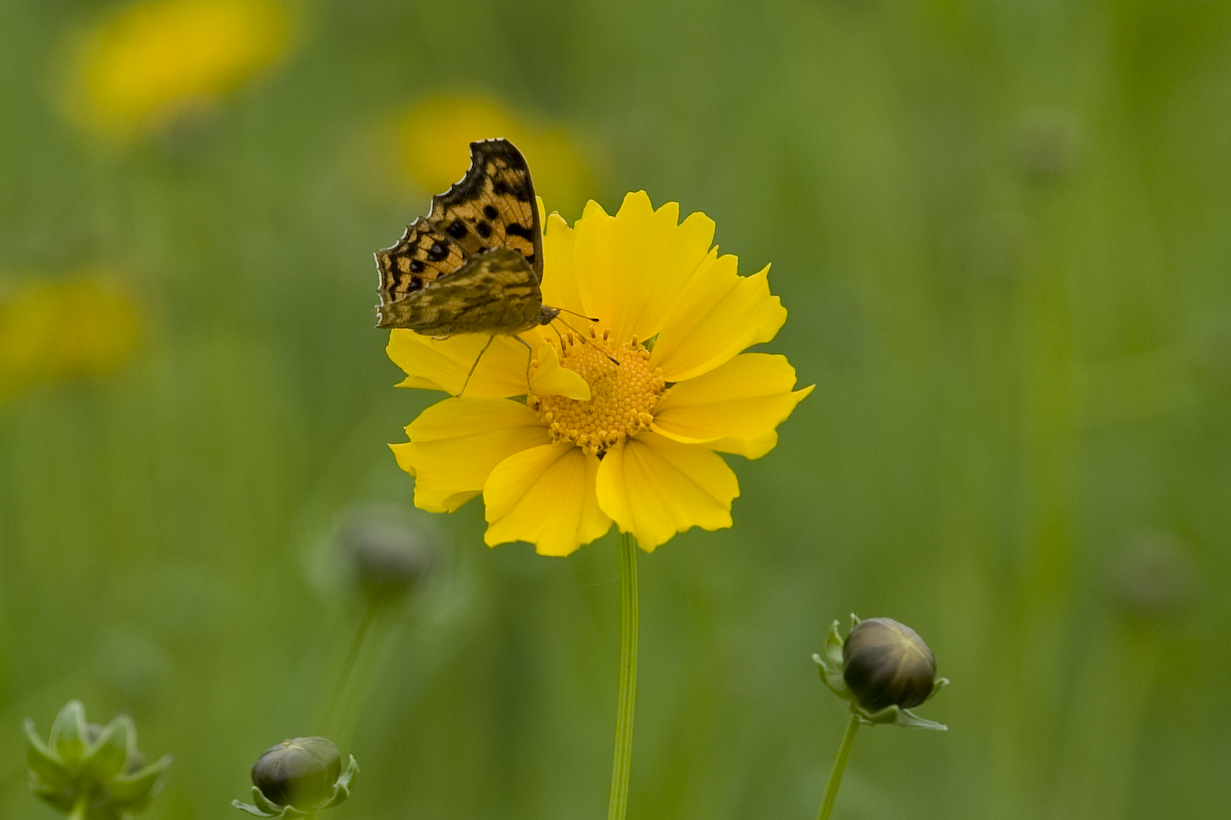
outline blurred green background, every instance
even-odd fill
[[[225,0],[208,20],[178,4],[3,0],[0,4],[0,775],[0,818],[54,818],[27,790],[20,722],[33,717],[44,737],[63,702],[80,697],[94,722],[131,712],[148,757],[176,756],[149,818],[231,816],[259,752],[286,737],[319,733],[318,705],[337,674],[362,609],[329,559],[341,522],[373,503],[409,506],[413,486],[385,448],[435,395],[402,390],[374,322],[374,249],[391,245],[443,184],[462,176],[470,139],[507,135],[524,148],[547,206],[574,220],[589,197],[613,211],[630,189],[715,218],[718,242],[749,274],[765,264],[791,318],[768,350],[786,354],[815,392],[781,428],[781,446],[758,462],[730,459],[742,484],[731,531],[681,535],[641,561],[641,656],[630,818],[812,818],[847,717],[810,662],[834,618],[892,616],[925,636],[953,684],[919,713],[951,726],[947,734],[879,728],[861,733],[838,803],[837,817],[1080,818],[1223,816],[1230,759],[1231,601],[1231,4],[1207,0],[783,0],[779,2],[455,3]],[[538,558],[526,544],[485,548],[480,504],[432,520],[448,544],[432,583],[373,631],[368,698],[341,744],[363,767],[357,793],[335,817],[599,818],[609,785],[618,649],[618,552],[613,534],[564,560]]]

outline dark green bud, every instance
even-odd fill
[[[907,710],[921,704],[932,694],[936,671],[935,657],[927,645],[914,630],[896,621],[886,618],[873,618],[861,622],[852,629],[843,646],[843,678],[860,705],[871,713],[893,705]]]
[[[877,618],[864,621],[853,615],[850,634],[843,640],[836,620],[830,628],[824,652],[813,655],[825,685],[839,697],[850,702],[851,711],[861,722],[874,725],[887,723],[918,728],[946,730],[944,725],[920,718],[908,710],[934,697],[949,681],[943,678],[937,678],[935,657],[920,636],[907,626],[887,618]]]
[[[232,800],[232,805],[255,816],[288,818],[308,815],[337,805],[347,799],[358,769],[355,759],[351,756],[346,770],[342,771],[340,753],[332,742],[322,737],[305,737],[286,740],[266,750],[252,768],[254,806]]]
[[[340,753],[332,742],[322,737],[306,737],[286,740],[268,749],[258,760],[252,770],[253,784],[272,802],[279,805],[289,805],[302,810],[313,809],[328,801],[333,795],[333,786],[341,771]]]

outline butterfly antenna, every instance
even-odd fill
[[[593,346],[613,363],[618,365],[619,361],[613,356],[600,348],[589,338],[584,334],[578,331],[562,319],[558,317],[554,321],[558,321],[571,331],[574,336],[578,339]],[[592,322],[600,321],[595,318],[587,317],[582,314],[561,309],[562,312],[568,312]],[[563,340],[561,336],[561,346],[563,349]],[[558,336],[560,335],[557,329]]]
[[[586,316],[581,313],[564,308],[557,308],[557,312],[567,313],[585,319],[590,322],[594,323],[599,321],[599,319]]]

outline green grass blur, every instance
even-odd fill
[[[588,195],[612,212],[630,189],[715,218],[718,243],[750,273],[765,265],[791,317],[773,344],[817,390],[780,429],[780,447],[756,462],[731,459],[742,486],[731,531],[685,533],[641,560],[642,634],[630,818],[813,818],[847,717],[810,662],[834,618],[890,616],[927,638],[952,686],[918,712],[951,727],[947,734],[878,728],[860,733],[835,814],[843,818],[1129,818],[1221,816],[1230,764],[1231,527],[1231,4],[1198,0],[784,0],[772,2],[293,2],[298,41],[284,63],[229,94],[210,118],[128,146],[111,146],[62,119],[50,97],[65,35],[112,9],[110,2],[0,2],[0,276],[55,279],[103,265],[134,295],[142,316],[140,343],[120,367],[98,374],[32,381],[0,397],[0,818],[51,819],[27,792],[20,721],[31,716],[45,735],[62,704],[79,697],[94,722],[131,712],[147,756],[176,756],[149,818],[231,817],[259,752],[286,737],[317,733],[315,707],[338,670],[360,610],[322,571],[321,555],[346,509],[375,502],[409,505],[413,485],[384,446],[435,396],[391,388],[401,378],[373,325],[374,249],[390,245],[429,202],[376,147],[380,124],[423,99],[464,89],[574,130],[596,181]],[[334,817],[576,820],[605,812],[615,710],[620,588],[614,534],[565,560],[538,558],[527,545],[483,546],[482,508],[476,501],[437,522],[451,541],[440,580],[376,635],[368,698],[344,747],[363,767],[355,796]],[[543,195],[571,221],[583,204]]]

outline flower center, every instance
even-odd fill
[[[600,455],[609,448],[649,427],[653,420],[651,412],[665,391],[665,382],[658,368],[650,369],[649,352],[634,338],[628,343],[616,346],[610,345],[609,330],[600,335],[591,330],[588,338],[581,339],[569,332],[561,341],[559,356],[561,365],[579,374],[590,386],[591,400],[582,401],[556,395],[528,395],[527,404],[548,427],[553,441],[568,441],[582,448],[585,453]]]

